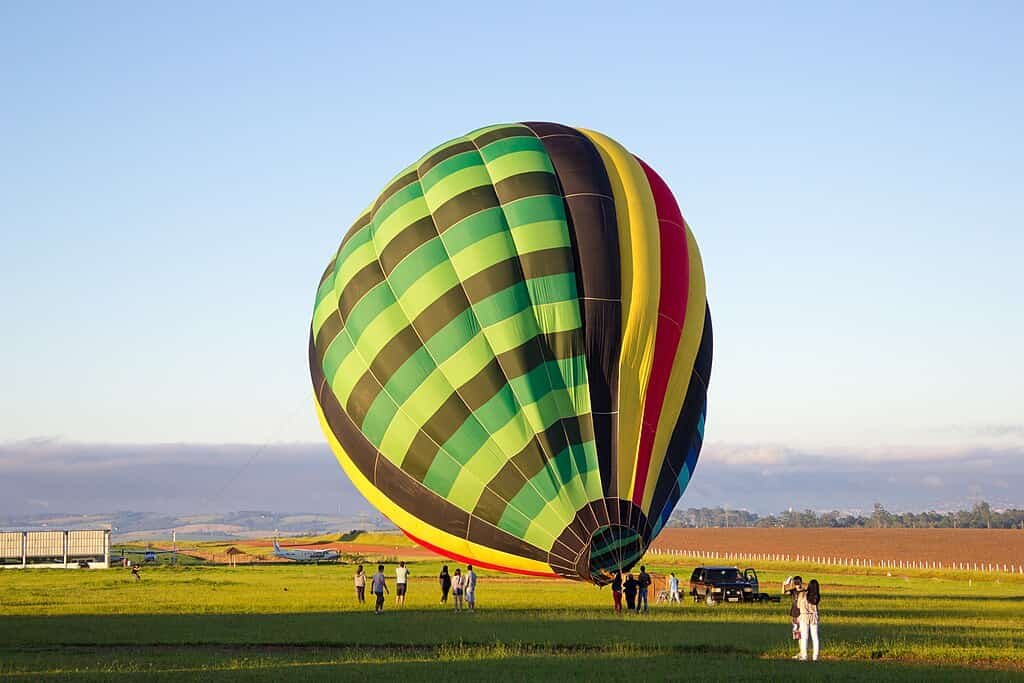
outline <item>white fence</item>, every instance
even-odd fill
[[[986,572],[999,572],[1024,574],[1024,565],[1001,563],[891,559],[858,558],[793,554],[763,553],[722,553],[714,551],[658,548],[653,547],[648,550],[648,554],[657,557],[670,557],[739,561],[749,561],[800,563],[820,565],[890,569],[935,569]]]
[[[30,531],[0,532],[0,568],[53,567],[72,568],[86,562],[90,567],[109,568],[110,546],[110,530],[62,530],[60,531]]]

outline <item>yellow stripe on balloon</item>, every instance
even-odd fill
[[[660,231],[654,199],[645,173],[633,156],[615,141],[599,133],[585,129],[579,129],[595,145],[607,170],[615,202],[619,239],[623,330],[619,364],[617,466],[617,496],[630,499],[636,476],[635,468],[646,393],[654,358],[660,288]]]
[[[419,519],[390,500],[360,471],[334,435],[326,420],[319,402],[314,395],[314,402],[321,428],[336,458],[359,492],[377,509],[401,529],[426,542],[453,553],[485,563],[513,569],[549,574],[553,571],[549,565],[486,547],[458,537],[437,528]]]
[[[643,497],[641,508],[649,517],[654,492],[664,461],[670,439],[684,401],[704,330],[706,302],[706,285],[702,261],[696,241],[688,225],[685,226],[689,267],[688,295],[683,327],[671,370],[666,394],[659,417],[647,479],[648,485]]]

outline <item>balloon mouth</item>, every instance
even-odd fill
[[[591,579],[595,584],[604,585],[612,581],[617,571],[627,571],[635,565],[643,555],[645,549],[643,539],[638,532],[628,527],[619,525],[608,525],[598,528],[592,535],[589,545],[589,555],[588,570]]]

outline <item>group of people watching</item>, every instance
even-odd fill
[[[818,660],[820,647],[819,638],[819,623],[820,585],[816,579],[811,579],[805,586],[801,576],[788,577],[783,586],[784,593],[790,594],[792,598],[790,613],[792,624],[792,638],[799,641],[799,654],[793,657],[802,661],[808,661],[808,643],[812,644],[810,657],[813,662]],[[629,572],[624,579],[621,572],[617,570],[611,585],[615,613],[621,613],[623,609],[622,598],[625,596],[627,610],[646,613],[648,609],[648,593],[653,582],[645,567],[641,565],[639,574],[635,577]],[[679,578],[672,572],[666,582],[666,593],[660,599],[681,604]]]
[[[454,575],[449,574],[448,566],[444,565],[439,576],[441,595],[440,604],[445,607],[450,592],[454,599],[454,608],[456,612],[466,609],[475,611],[475,591],[477,583],[477,576],[472,565],[467,565],[465,574],[459,567],[455,569]],[[379,614],[383,611],[385,594],[389,593],[383,564],[378,564],[376,573],[370,578],[371,590],[375,598],[375,613]],[[403,560],[395,570],[395,586],[396,606],[404,607],[410,573]],[[364,604],[367,580],[363,565],[358,565],[354,579],[356,597],[359,604]]]
[[[370,579],[370,587],[375,599],[375,613],[382,613],[384,605],[384,595],[389,592],[384,571],[384,564],[378,564],[376,573]],[[404,606],[409,574],[403,560],[395,570],[396,580],[395,584],[396,606]],[[354,579],[357,602],[361,604],[365,604],[365,598],[367,578],[362,565],[358,565]]]
[[[440,605],[445,606],[450,591],[454,602],[454,610],[457,612],[467,609],[471,611],[475,611],[475,593],[477,578],[472,565],[467,565],[466,574],[462,573],[460,568],[455,568],[454,574],[449,574],[448,566],[444,565],[439,575],[439,581],[441,593]]]
[[[812,644],[811,659],[815,661],[819,658],[818,607],[821,598],[819,581],[812,578],[805,587],[801,576],[788,577],[782,590],[793,598],[790,610],[793,640],[799,640],[799,654],[793,658],[804,661],[808,660],[808,641]],[[645,566],[641,566],[638,575],[627,573],[625,577],[617,570],[611,584],[615,613],[622,613],[624,595],[627,610],[642,613],[648,612],[649,591],[653,581]],[[455,611],[475,611],[475,596],[477,577],[472,565],[467,565],[465,573],[458,566],[451,575],[448,566],[444,564],[438,577],[440,592],[440,604],[447,607],[449,594],[453,597]],[[375,613],[380,614],[383,609],[388,588],[383,564],[378,564],[376,573],[370,578],[371,590],[375,598]],[[410,573],[403,560],[395,570],[396,606],[404,607]],[[354,579],[358,604],[365,604],[367,578],[362,565],[358,565]],[[679,580],[672,572],[667,580],[668,602],[681,602]]]
[[[646,572],[645,566],[641,566],[639,574],[635,577],[632,573],[628,573],[624,579],[621,572],[617,570],[611,584],[615,613],[621,613],[623,609],[622,604],[623,594],[625,597],[627,610],[645,614],[648,610],[648,602],[650,589],[653,583],[651,575]],[[671,603],[681,604],[680,583],[678,578],[673,572],[666,579],[665,590],[659,594],[659,601],[665,600]]]
[[[646,613],[648,609],[648,595],[652,580],[651,576],[646,572],[645,566],[641,566],[637,578],[630,571],[623,580],[622,571],[616,571],[611,585],[614,603],[615,613],[622,613],[622,598],[625,593],[627,610]]]

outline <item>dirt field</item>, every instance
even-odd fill
[[[833,529],[721,528],[687,529],[671,528],[663,531],[656,539],[653,548],[710,551],[739,554],[756,553],[772,553],[881,560],[900,560],[1024,564],[1024,531],[987,529]]]
[[[840,529],[716,528],[692,529],[670,528],[662,531],[650,550],[689,550],[741,555],[763,553],[833,558],[941,562],[946,565],[956,562],[1024,565],[1024,530],[958,529]],[[294,539],[282,539],[282,546],[337,550],[344,554],[359,553],[371,561],[381,558],[416,560],[439,559],[430,550],[408,544],[404,537],[396,535],[396,545],[378,543],[320,542],[304,542]],[[271,539],[250,540],[204,544],[192,548],[179,547],[179,551],[211,562],[227,562],[226,549],[231,544],[262,562],[289,562],[273,557]],[[240,562],[252,561],[250,557],[239,557]],[[155,544],[155,548],[170,549],[162,544]]]

